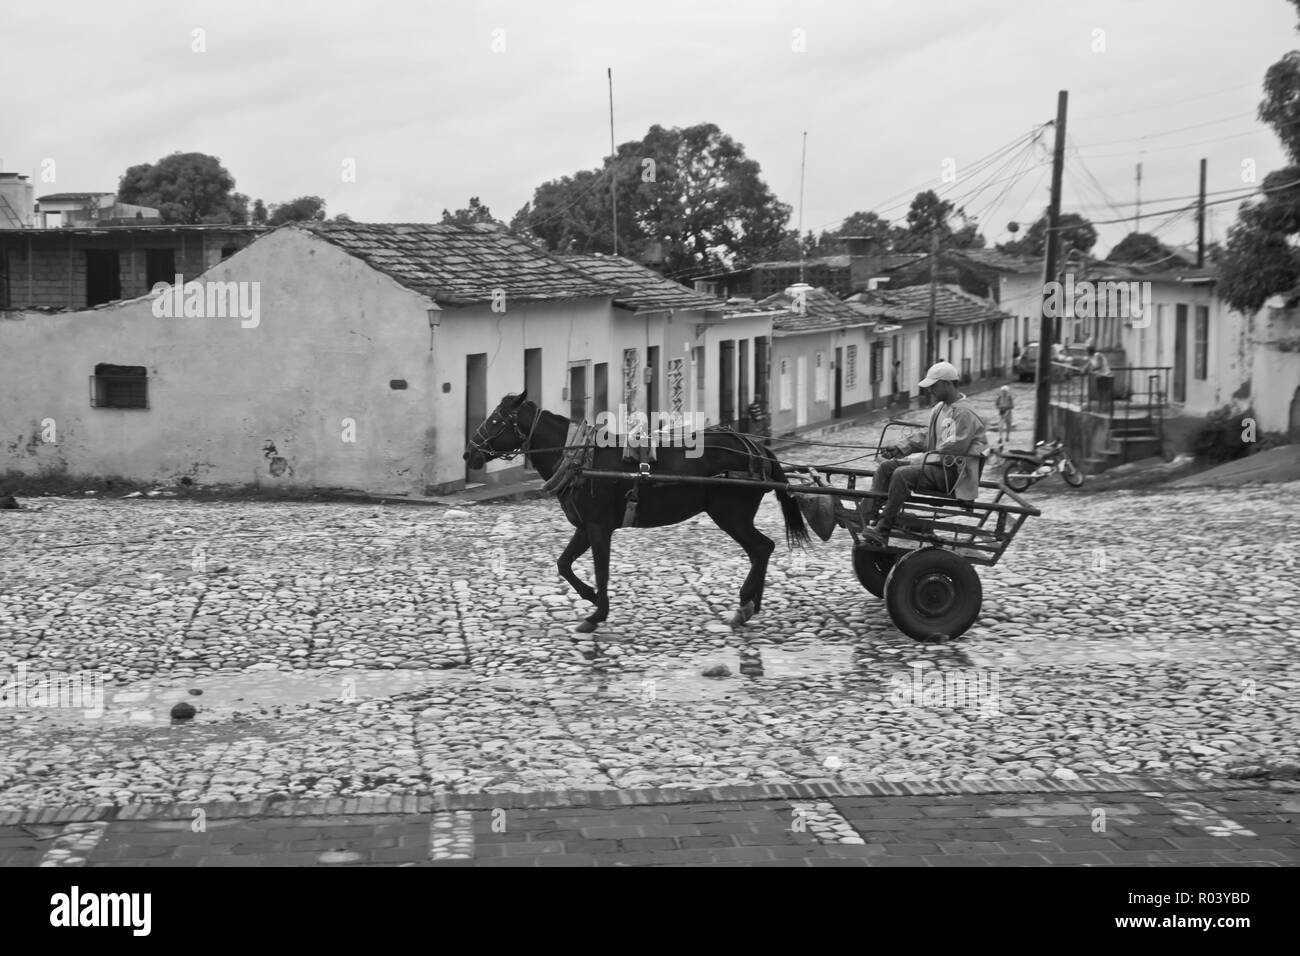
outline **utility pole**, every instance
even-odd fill
[[[799,281],[801,285],[805,284],[805,258],[806,254],[802,227],[803,219],[804,191],[806,160],[806,152],[807,132],[804,130],[801,164],[800,196],[799,207],[799,218],[797,234],[797,239],[800,256],[800,276]]]
[[[930,281],[929,312],[927,326],[927,365],[933,365],[938,361],[937,322],[936,313],[937,291],[936,266],[939,248],[939,238],[937,224],[931,236],[930,251]]]
[[[1136,166],[1136,206],[1135,233],[1140,233],[1141,209],[1141,191],[1142,165],[1139,161]]]
[[[618,254],[617,209],[616,175],[617,167],[617,156],[615,144],[612,87],[612,68],[607,68],[607,73],[609,88],[611,156],[611,198],[612,204],[613,238],[612,243],[614,256]]]
[[[1043,296],[1045,306],[1048,293],[1048,284],[1057,281],[1059,244],[1059,229],[1068,93],[1063,90],[1058,92],[1058,105],[1055,126],[1055,141],[1047,233]],[[1039,349],[1037,360],[1035,419],[1034,435],[1035,441],[1048,441],[1048,425],[1052,369],[1051,361],[1055,322],[1044,307],[1040,318]]]
[[[1207,171],[1207,160],[1203,157],[1200,161],[1200,171],[1199,194],[1197,210],[1197,269],[1204,267],[1205,237],[1206,187]]]

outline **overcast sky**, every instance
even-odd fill
[[[1031,222],[1047,204],[1051,132],[1026,156],[1013,150],[975,176],[968,167],[1054,117],[1058,89],[1070,91],[1069,137],[1064,208],[1101,220],[1133,215],[1135,163],[1143,163],[1143,213],[1175,209],[1197,190],[1199,158],[1207,157],[1210,192],[1243,188],[1242,161],[1253,160],[1261,176],[1285,163],[1276,136],[1254,118],[1266,67],[1300,43],[1294,8],[1284,0],[963,0],[740,2],[653,0],[537,0],[514,2],[188,2],[184,0],[45,0],[6,6],[0,36],[0,160],[4,170],[37,175],[36,193],[113,190],[126,167],[182,150],[218,155],[243,192],[271,203],[310,193],[326,198],[329,212],[365,221],[434,221],[475,194],[507,221],[544,180],[598,166],[610,149],[606,67],[613,67],[617,141],[636,139],[650,127],[715,122],[761,164],[766,183],[799,214],[801,134],[808,131],[804,230],[827,228],[857,209],[900,219],[918,188],[938,187],[976,212],[990,244],[1008,239],[1007,221]],[[1235,204],[1212,207],[1209,236],[1220,240],[1235,216]],[[1159,228],[1165,240],[1194,241],[1192,215]],[[1131,229],[1131,222],[1099,227],[1102,253]],[[39,180],[46,159],[55,160],[56,181]],[[356,162],[356,182],[343,182],[342,163]],[[955,165],[956,182],[942,180],[946,158]],[[205,52],[195,52],[195,30],[202,30]]]

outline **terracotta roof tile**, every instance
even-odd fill
[[[1003,321],[1008,315],[992,305],[953,286],[940,285],[936,290],[936,321],[939,325],[956,326],[990,320]],[[908,308],[929,317],[930,290],[927,285],[887,291],[877,289],[876,293],[884,302]]]
[[[564,257],[565,262],[602,284],[619,289],[614,301],[619,305],[640,312],[662,311],[667,309],[684,310],[721,311],[725,302],[719,298],[698,293],[686,286],[665,277],[651,269],[620,256],[574,254]]]
[[[415,291],[443,304],[466,305],[491,301],[496,293],[504,290],[507,300],[548,301],[613,295],[617,290],[517,237],[486,224],[467,226],[444,224],[406,223],[307,222],[291,224],[330,242]]]
[[[788,333],[808,332],[871,324],[871,320],[823,288],[807,288],[804,300],[803,312],[794,311],[794,297],[786,290],[763,299],[758,305],[784,309],[789,311],[773,320],[773,330]]]

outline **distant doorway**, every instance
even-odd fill
[[[1188,321],[1188,306],[1177,304],[1175,318],[1173,385],[1173,401],[1183,404],[1186,400],[1187,331]]]
[[[88,307],[120,299],[121,295],[119,254],[116,250],[86,250],[86,282]]]
[[[842,415],[842,375],[843,351],[842,347],[836,347],[834,351],[834,383],[833,406],[833,417],[839,419]]]
[[[587,406],[588,391],[587,382],[587,365],[583,364],[570,365],[568,390],[569,398],[569,417],[574,423],[588,419]]]
[[[487,356],[485,352],[466,355],[466,408],[465,427],[466,445],[468,439],[485,420],[487,416]],[[477,484],[486,481],[486,469],[471,469],[467,464],[465,478],[466,484]]]
[[[1293,440],[1300,441],[1300,388],[1296,388],[1290,407],[1289,418],[1288,437]]]
[[[543,396],[542,369],[542,349],[538,348],[525,349],[524,358],[524,390],[529,399],[537,404],[539,408],[544,407]],[[531,469],[532,465],[531,456],[526,454],[524,458],[525,467]]]

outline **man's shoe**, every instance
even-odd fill
[[[862,532],[862,537],[865,544],[882,549],[886,547],[890,531],[890,526],[882,522],[872,527],[867,529]]]

